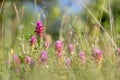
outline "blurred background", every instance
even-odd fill
[[[13,48],[16,42],[16,39],[19,33],[21,33],[26,36],[26,34],[29,35],[34,34],[34,30],[36,21],[39,20],[43,21],[47,33],[52,35],[53,40],[55,40],[59,38],[60,34],[60,28],[64,29],[62,30],[63,34],[65,31],[69,32],[69,28],[77,21],[75,20],[80,20],[81,23],[77,26],[81,26],[84,28],[84,32],[87,34],[88,34],[93,30],[95,29],[95,25],[98,26],[101,24],[102,25],[104,29],[103,29],[100,27],[98,28],[102,31],[107,30],[105,31],[111,32],[111,36],[115,36],[116,39],[117,37],[119,42],[120,36],[119,37],[120,29],[120,5],[119,0],[0,0],[0,47],[3,48],[8,49]]]

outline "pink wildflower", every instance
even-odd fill
[[[97,61],[96,62],[100,63],[102,61],[103,57],[102,50],[101,50],[97,48],[95,49],[94,49],[92,54],[93,58]]]
[[[48,60],[48,56],[46,51],[43,50],[40,55],[39,61],[44,63],[45,62]]]
[[[79,57],[81,61],[81,63],[84,63],[86,60],[85,54],[82,50],[79,54]]]
[[[62,56],[62,50],[63,46],[62,41],[58,41],[60,40],[56,41],[55,46],[55,48],[57,52],[57,54],[59,57]]]
[[[18,55],[17,54],[13,54],[13,58],[14,62],[17,62],[15,63],[20,64],[21,62],[21,61]]]
[[[67,66],[70,66],[71,64],[71,59],[69,58],[67,58],[66,63]]]
[[[31,46],[34,46],[36,44],[36,40],[37,40],[35,36],[32,36],[31,40],[30,41]]]
[[[32,60],[31,57],[30,58],[29,56],[25,58],[26,63],[29,64],[30,64]]]
[[[44,27],[41,21],[37,21],[36,26],[35,33],[40,37],[44,36],[43,35],[44,29]]]
[[[75,45],[71,44],[68,46],[68,50],[71,54],[74,50],[74,46]]]

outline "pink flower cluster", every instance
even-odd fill
[[[58,40],[57,40],[55,44],[55,48],[57,52],[57,56],[60,57],[62,56],[62,51],[63,45],[62,41]]]
[[[26,59],[25,60],[27,64],[31,64],[32,59],[30,59],[32,58],[28,56],[24,58]]]
[[[41,21],[38,20],[36,23],[36,25],[35,32],[37,36],[41,38],[42,36],[43,38],[44,27]],[[30,45],[33,46],[35,45],[37,41],[36,36],[32,36],[30,40]]]
[[[13,54],[13,61],[18,64],[22,63],[21,62],[20,58],[17,54]]]
[[[69,58],[67,58],[65,62],[68,67],[71,66],[71,59]]]
[[[86,61],[86,57],[84,52],[82,50],[79,54],[79,56],[81,63],[84,63]]]
[[[30,41],[30,45],[33,46],[35,45],[37,40],[35,36],[32,36]]]
[[[41,21],[37,21],[36,25],[35,32],[39,37],[42,37],[43,36],[44,28],[44,27]]]
[[[69,44],[68,49],[68,50],[71,54],[74,50],[74,45],[73,44]]]
[[[48,58],[47,52],[43,50],[40,55],[39,60],[40,63],[44,63],[47,62]]]
[[[49,48],[50,44],[51,43],[47,37],[49,35],[45,34],[47,35],[44,34],[43,36],[44,28],[44,27],[41,21],[37,21],[36,24],[35,32],[37,36],[33,36],[31,37],[30,41],[30,45],[33,46],[36,44],[37,40],[37,38],[35,37],[41,37],[39,38],[44,37],[42,39],[44,40],[42,41],[46,44],[44,44],[45,50],[41,51],[40,56],[38,56],[38,60],[37,61],[41,63],[46,63],[48,61],[48,57],[47,50]],[[102,61],[103,57],[102,50],[98,49],[100,48],[95,48],[94,50],[93,48],[92,56],[95,61],[99,63]],[[59,40],[58,39],[55,43],[55,50],[57,54],[58,57],[64,56],[63,53],[64,53],[63,48],[64,50],[63,42]],[[81,51],[79,53],[79,58],[81,63],[85,63],[86,61],[86,56],[85,52]],[[75,52],[75,48],[73,44],[69,44],[67,48],[68,52],[68,53],[72,53]],[[14,62],[18,64],[22,63],[21,62],[20,57],[16,54],[14,54],[13,57]],[[35,63],[33,62],[35,61],[31,58],[33,57],[25,56],[25,59],[24,59],[27,64]],[[70,66],[72,63],[72,58],[70,58],[72,57],[68,58],[65,60],[65,64],[68,66]],[[118,48],[117,51],[118,54],[120,54],[120,48]]]
[[[101,50],[97,48],[95,48],[92,53],[92,57],[96,60],[97,63],[100,63],[102,61],[103,57],[102,50]]]

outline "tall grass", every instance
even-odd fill
[[[119,69],[120,64],[119,55],[114,55],[117,54],[116,49],[118,48],[115,40],[113,38],[120,34],[114,33],[112,13],[111,11],[110,0],[109,1],[109,10],[110,24],[110,28],[111,30],[109,32],[102,26],[100,22],[94,15],[87,6],[83,2],[82,4],[88,13],[92,16],[95,21],[96,19],[96,24],[91,26],[93,28],[88,27],[86,22],[85,22],[78,16],[71,16],[63,15],[62,18],[60,31],[59,40],[63,42],[63,54],[62,58],[57,56],[57,53],[55,49],[55,41],[51,38],[55,36],[53,36],[49,35],[48,40],[48,41],[52,41],[50,46],[46,51],[48,55],[48,61],[45,63],[39,63],[38,59],[42,50],[45,50],[44,43],[45,45],[45,41],[44,39],[42,40],[38,37],[36,46],[33,49],[30,45],[30,40],[31,36],[36,35],[34,32],[36,26],[31,24],[31,26],[34,26],[34,31],[32,27],[31,31],[33,31],[29,34],[25,34],[21,28],[22,22],[21,14],[20,16],[19,10],[15,3],[14,4],[10,2],[4,4],[3,10],[3,18],[2,23],[4,24],[2,27],[3,31],[2,32],[2,36],[0,42],[1,42],[0,46],[0,50],[1,54],[0,55],[0,80],[119,80],[120,78],[120,67]],[[98,63],[92,58],[91,54],[94,53],[91,51],[95,48],[98,48],[102,50],[103,55],[103,59],[102,62]],[[81,61],[79,57],[79,52],[81,51],[85,52],[86,61],[82,64]],[[33,58],[35,61],[34,63],[28,64],[25,61],[25,56],[29,56]],[[13,58],[14,53],[15,54],[19,55],[21,62],[20,64],[15,63],[13,59]],[[73,44],[75,48],[75,49],[72,56],[68,50],[68,46],[69,44]],[[9,9],[13,9],[14,10],[15,18],[11,20],[10,14],[12,14]],[[66,61],[67,57],[71,59],[71,65],[66,65]],[[32,23],[36,24],[36,23],[34,19]],[[36,0],[35,1],[35,5],[37,5]],[[46,28],[48,27],[44,25]]]

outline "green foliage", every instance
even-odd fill
[[[111,32],[109,13],[108,1],[107,0],[101,1],[103,0],[92,0],[91,2],[87,4],[88,9],[92,12],[93,16],[91,16],[91,14],[85,8],[80,14],[82,15],[73,16],[75,15],[66,15],[62,14],[58,5],[57,4],[57,0],[53,5],[49,7],[48,13],[44,14],[46,18],[42,20],[46,29],[44,33],[48,32],[52,34],[53,39],[51,39],[52,42],[49,49],[45,49],[45,45],[46,41],[44,38],[40,38],[36,35],[34,31],[36,26],[35,23],[37,19],[34,18],[32,13],[30,13],[26,11],[25,12],[24,16],[21,15],[20,10],[25,6],[18,5],[20,6],[17,5],[19,15],[17,16],[13,7],[13,2],[6,1],[4,5],[3,11],[0,15],[0,23],[4,23],[4,27],[0,28],[0,29],[3,29],[4,33],[3,35],[0,35],[1,42],[0,43],[0,80],[119,80],[120,78],[120,58],[119,60],[120,55],[114,55],[116,54],[116,50],[120,45],[120,41],[119,43],[120,35],[119,37],[120,31],[120,15],[119,0],[110,0],[111,2],[111,9],[113,14],[114,22],[113,32]],[[103,53],[103,59],[101,63],[96,63],[96,61],[91,56],[93,48],[98,48],[102,49]],[[63,50],[62,48],[63,54],[64,54],[62,58],[60,58],[56,55],[57,53],[55,49],[55,40],[62,40],[63,42]],[[48,60],[47,62],[42,64],[39,61],[40,54],[42,50],[46,50],[48,55]],[[84,51],[86,56],[86,61],[85,63],[81,63],[81,61],[79,57],[79,53],[80,51]],[[72,43],[75,47],[74,53],[72,56],[68,50],[68,45]],[[30,44],[30,39],[33,35],[37,37],[37,40],[36,45],[32,46]],[[21,62],[22,63],[18,64],[13,60],[13,54],[17,54],[19,57]],[[26,56],[30,56],[35,62],[28,64],[26,63],[25,58]],[[70,66],[66,65],[66,61],[67,57],[71,59],[71,64]],[[104,27],[105,30],[102,30],[95,18],[101,23]],[[16,17],[20,18],[20,22],[19,23]],[[39,4],[42,4],[42,1],[38,1]],[[41,13],[37,15],[39,15],[43,14],[43,12],[39,12]],[[53,3],[55,1],[54,0],[51,2]],[[107,33],[108,35],[105,34]]]

